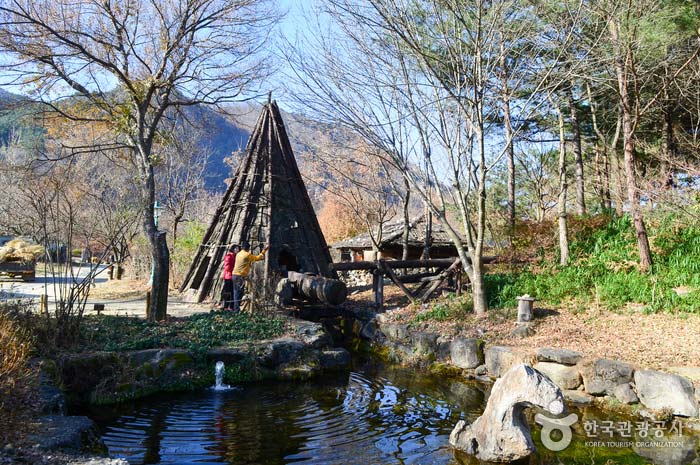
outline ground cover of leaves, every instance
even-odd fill
[[[443,319],[435,316],[434,306],[440,303],[439,299],[428,306],[409,304],[397,288],[386,285],[387,317],[392,321],[409,324],[413,327],[450,336],[479,337],[491,345],[507,345],[531,350],[542,347],[565,348],[582,352],[585,356],[616,359],[629,362],[639,367],[659,369],[682,366],[700,366],[700,315],[684,313],[664,313],[646,314],[637,306],[631,305],[617,312],[597,307],[594,303],[585,308],[563,305],[556,308],[535,302],[535,316],[532,326],[534,334],[524,339],[510,334],[516,327],[516,309],[490,309],[487,318],[476,318],[469,309],[460,314],[448,315]],[[370,290],[350,297],[356,301],[369,301],[373,297]]]

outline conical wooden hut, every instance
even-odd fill
[[[290,271],[315,274],[330,278],[336,277],[329,267],[332,260],[294,156],[279,109],[274,101],[264,106],[246,147],[244,157],[207,230],[181,287],[181,291],[189,293],[193,301],[201,302],[207,299],[218,299],[221,291],[223,257],[230,246],[247,240],[255,254],[267,243],[270,247],[265,260],[255,263],[251,273],[257,300],[261,297],[271,302],[276,283]]]

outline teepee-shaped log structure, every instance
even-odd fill
[[[256,287],[256,293],[270,300],[278,280],[286,277],[289,270],[332,278],[336,276],[329,266],[332,260],[301,176],[276,102],[271,102],[264,106],[246,147],[245,155],[210,224],[200,245],[180,290],[189,292],[194,301],[201,302],[208,298],[218,299],[221,290],[223,257],[230,246],[247,240],[256,254],[264,244],[269,244],[270,248],[264,260],[254,264],[251,275]]]

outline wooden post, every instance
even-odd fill
[[[40,313],[48,317],[48,299],[46,294],[41,294],[40,297],[40,303],[39,307]]]
[[[375,303],[380,311],[383,309],[384,298],[383,291],[383,275],[382,271],[377,269],[373,273],[373,281],[375,296]]]
[[[146,319],[149,321],[153,321],[152,317],[151,316],[151,292],[147,290],[146,295]]]

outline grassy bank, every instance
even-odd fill
[[[522,266],[490,273],[486,276],[490,306],[495,308],[516,306],[516,296],[527,294],[535,296],[541,301],[554,305],[571,304],[575,306],[587,306],[592,303],[611,310],[618,310],[630,304],[639,305],[644,312],[672,311],[700,313],[700,226],[683,224],[678,217],[670,216],[649,227],[654,263],[651,272],[645,273],[637,269],[638,256],[635,233],[629,217],[615,218],[599,216],[579,220],[574,231],[571,247],[571,263],[565,267],[559,266],[557,257],[544,253]],[[535,238],[529,238],[530,245],[539,243]]]
[[[81,350],[120,351],[160,348],[183,348],[196,352],[206,352],[209,348],[247,341],[255,341],[279,336],[285,332],[285,321],[279,317],[267,315],[225,312],[212,312],[174,320],[163,323],[151,323],[143,319],[115,316],[87,316],[81,328],[79,346]]]

